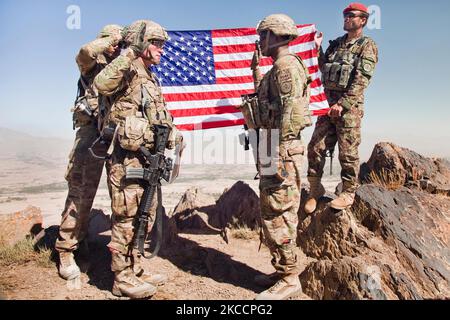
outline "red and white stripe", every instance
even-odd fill
[[[254,28],[235,29],[212,30],[212,35],[216,80],[216,84],[210,85],[180,86],[163,86],[162,90],[167,103],[168,108],[174,117],[174,122],[180,130],[188,130],[217,128],[244,124],[243,114],[235,108],[241,104],[241,95],[255,92],[250,66],[255,48],[254,44],[258,37]],[[308,68],[312,80],[311,89],[310,110],[317,115],[325,111],[320,111],[329,107],[321,81],[316,49],[314,43],[315,25],[297,25],[300,34],[299,38],[290,43],[290,51],[300,56]],[[272,66],[272,58],[262,58],[260,64],[262,73],[266,73]]]

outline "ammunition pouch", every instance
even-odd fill
[[[126,150],[133,151],[138,151],[141,146],[144,146],[150,149],[153,147],[154,141],[154,134],[147,119],[146,118],[133,115],[125,118],[125,122],[119,126],[118,131],[118,141],[121,147]]]
[[[254,94],[242,95],[242,102],[240,106],[237,107],[242,113],[244,117],[246,124],[249,129],[254,129],[262,127],[262,122],[259,107],[258,97],[256,93],[252,93]]]
[[[323,80],[322,78],[324,84],[327,89],[331,90],[344,91],[348,88],[352,74],[353,74],[354,66],[349,64],[342,63],[333,62],[335,63],[326,63],[323,68],[322,74]]]

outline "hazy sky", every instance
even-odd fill
[[[69,109],[75,97],[78,71],[74,58],[81,45],[92,40],[104,24],[115,23],[126,25],[138,19],[152,19],[170,30],[209,29],[243,27],[253,27],[265,16],[272,13],[287,13],[298,23],[315,23],[325,36],[324,44],[342,34],[342,10],[350,1],[332,0],[316,2],[311,1],[277,0],[267,1],[255,0],[199,1],[62,1],[4,1],[0,1],[0,41],[2,45],[0,69],[4,75],[0,87],[0,126],[43,136],[57,136],[70,139],[74,136]],[[366,5],[377,5],[381,10],[381,29],[365,30],[367,34],[375,40],[379,47],[380,59],[372,83],[367,91],[363,132],[362,155],[367,155],[376,141],[392,141],[427,155],[450,157],[449,99],[446,95],[450,89],[450,21],[450,0],[419,1],[367,1]],[[81,30],[71,30],[66,27],[66,21],[69,15],[66,11],[69,5],[78,5],[81,10]],[[308,141],[313,128],[304,131]]]

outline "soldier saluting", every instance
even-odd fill
[[[78,91],[76,104],[73,110],[73,119],[74,129],[78,127],[73,148],[69,156],[69,163],[65,175],[68,185],[68,193],[61,221],[59,234],[55,247],[59,254],[59,275],[66,280],[71,280],[80,276],[80,270],[75,261],[73,253],[79,246],[87,234],[89,216],[98,187],[102,173],[104,162],[91,156],[88,150],[98,137],[102,110],[99,104],[100,98],[96,89],[93,84],[94,78],[106,65],[117,57],[120,52],[119,43],[122,39],[122,26],[112,24],[104,27],[95,39],[82,47],[76,57],[76,62],[80,71],[80,77],[78,83]]]
[[[308,179],[310,183],[310,194],[305,206],[305,211],[310,214],[316,210],[317,201],[325,192],[321,182],[325,160],[326,150],[333,150],[337,142],[339,147],[339,160],[342,168],[341,177],[343,184],[343,189],[339,197],[330,203],[331,208],[342,210],[353,204],[356,190],[358,186],[359,162],[358,148],[361,141],[361,120],[363,116],[364,91],[368,86],[374,72],[375,66],[378,61],[378,50],[374,41],[363,34],[363,29],[367,23],[369,15],[367,7],[359,3],[352,3],[343,11],[344,19],[344,29],[348,33],[330,42],[328,49],[324,54],[321,47],[322,35],[316,36],[316,47],[320,48],[319,63],[326,95],[331,109],[328,115],[319,117],[308,148]]]
[[[126,296],[132,298],[145,298],[154,295],[157,290],[157,285],[164,283],[168,278],[164,275],[145,271],[140,264],[141,255],[133,246],[133,240],[135,231],[133,225],[144,190],[139,180],[126,179],[126,169],[139,169],[144,167],[145,162],[139,150],[143,146],[152,151],[157,138],[151,128],[156,125],[164,126],[171,130],[171,138],[166,147],[172,149],[175,145],[175,126],[171,115],[168,110],[155,74],[150,71],[149,67],[160,63],[164,45],[168,38],[168,34],[162,26],[150,20],[138,20],[128,27],[124,40],[128,47],[120,56],[113,61],[96,76],[94,83],[100,94],[110,97],[114,97],[110,111],[104,125],[117,128],[112,143],[114,149],[108,162],[110,169],[108,173],[108,185],[111,191],[112,203],[112,231],[111,240],[108,246],[111,251],[112,259],[111,268],[115,275],[112,293],[118,296]],[[149,213],[154,217],[161,204],[158,198],[154,196]]]

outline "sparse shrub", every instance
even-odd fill
[[[253,230],[247,226],[241,223],[237,218],[233,217],[231,225],[231,229],[230,232],[232,237],[236,239],[250,240],[259,238],[259,233],[257,230]]]
[[[404,182],[404,178],[400,176],[400,174],[394,172],[383,168],[380,172],[377,173],[373,171],[369,173],[368,179],[369,183],[371,183],[379,186],[389,190],[396,190],[403,186],[405,181]]]
[[[23,264],[31,261],[35,261],[39,266],[46,267],[52,267],[53,265],[51,258],[51,250],[46,248],[39,248],[35,250],[34,242],[32,238],[27,238],[18,242],[12,246],[4,244],[0,244],[0,265],[7,266],[18,264]]]

